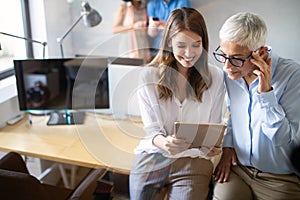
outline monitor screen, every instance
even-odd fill
[[[19,103],[20,110],[28,111],[33,110],[49,111],[62,110],[93,109],[98,109],[109,108],[109,104],[108,63],[107,58],[54,58],[52,59],[32,59],[14,60],[15,73],[16,77]]]

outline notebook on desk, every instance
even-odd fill
[[[210,123],[193,123],[179,122],[175,122],[174,124],[174,128],[175,134],[177,138],[182,138],[184,139],[191,144],[190,148],[194,148],[207,147],[209,148],[215,146],[221,146],[221,145],[226,127],[226,125],[224,124]]]

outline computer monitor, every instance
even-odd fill
[[[109,80],[110,106],[111,113],[115,119],[120,119],[127,118],[131,116],[140,117],[140,112],[138,103],[137,92],[139,88],[139,80],[141,73],[144,68],[139,66],[133,65],[128,65],[121,63],[109,63]]]
[[[18,97],[20,110],[35,113],[50,113],[50,118],[47,125],[65,124],[80,124],[84,122],[84,110],[99,109],[109,109],[109,103],[108,58],[62,58],[40,59],[32,59],[14,60],[15,75],[17,83]]]

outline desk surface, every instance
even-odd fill
[[[46,126],[49,116],[32,116],[32,125],[30,125],[26,117],[14,125],[8,125],[0,130],[0,151],[15,151],[25,155],[63,163],[93,168],[104,167],[122,173],[129,173],[134,157],[133,150],[138,144],[140,140],[144,135],[141,120],[132,118],[127,120],[116,120],[110,116],[88,113],[87,112],[84,125],[68,125]]]

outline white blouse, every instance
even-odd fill
[[[159,68],[150,67],[146,67],[145,70],[142,74],[140,87],[138,91],[138,97],[140,110],[146,136],[135,149],[136,154],[144,152],[149,153],[161,153],[169,157],[172,157],[168,153],[154,145],[152,142],[154,136],[158,134],[173,135],[174,127],[174,122],[178,121],[194,123],[220,123],[222,120],[223,107],[224,103],[225,88],[224,84],[223,71],[215,66],[209,65],[209,70],[211,73],[212,79],[212,83],[208,90],[203,93],[202,102],[190,98],[183,101],[182,103],[173,95],[172,99],[165,100],[159,99],[159,95],[157,85],[159,79],[158,72]],[[200,149],[190,149],[175,156],[180,157],[186,156],[193,157],[202,156]]]

